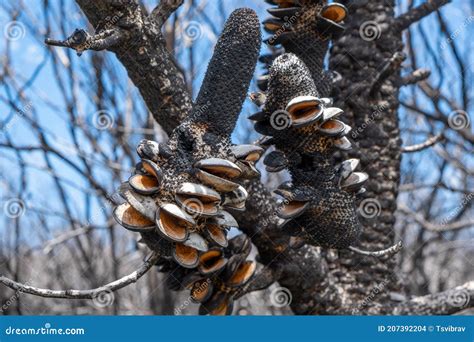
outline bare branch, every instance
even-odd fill
[[[419,224],[425,229],[432,232],[439,233],[449,231],[453,231],[471,227],[474,226],[474,220],[460,221],[452,222],[448,222],[444,224],[435,224],[426,220],[422,215],[411,210],[405,205],[401,204],[398,209],[402,212],[410,216]]]
[[[172,14],[182,5],[184,0],[161,0],[159,4],[153,10],[150,15],[150,16],[160,28]]]
[[[403,77],[400,81],[400,85],[403,86],[414,84],[418,82],[422,81],[426,79],[431,75],[431,71],[429,69],[421,68],[416,70],[415,70],[409,74]]]
[[[377,74],[374,79],[370,87],[370,91],[369,94],[372,98],[380,88],[384,81],[399,70],[403,61],[406,59],[406,55],[402,52],[396,51],[385,63],[382,68]]]
[[[402,147],[402,152],[407,153],[411,153],[421,151],[427,148],[432,146],[438,142],[444,139],[443,133],[440,133],[436,135],[429,138],[424,142],[422,143],[404,147]]]
[[[397,30],[402,31],[408,28],[412,24],[422,19],[438,9],[442,6],[450,2],[450,0],[428,0],[419,6],[414,8],[407,12],[399,16],[395,19],[395,23]]]
[[[47,242],[43,249],[43,253],[45,254],[49,254],[54,248],[54,247],[67,241],[78,236],[85,234],[91,231],[91,227],[83,227],[85,228],[80,228],[75,230],[71,230],[64,233],[52,239]]]
[[[94,289],[82,290],[59,290],[43,289],[20,283],[10,279],[2,275],[0,277],[0,282],[13,290],[37,296],[51,298],[78,299],[91,299],[96,298],[99,293],[116,291],[129,285],[136,282],[154,266],[160,257],[159,253],[153,252],[141,266],[137,270],[130,274],[112,282]]]
[[[75,50],[79,56],[86,50],[90,50],[101,51],[115,46],[121,42],[124,37],[121,31],[117,29],[110,29],[104,30],[95,35],[91,35],[83,29],[76,29],[73,34],[63,41],[46,38],[45,43],[52,46],[57,46],[71,48]]]
[[[411,299],[396,305],[392,310],[392,314],[397,315],[447,315],[454,314],[463,310],[474,306],[474,281],[470,281],[460,286],[438,293],[419,297],[415,297]]]
[[[402,243],[401,241],[386,249],[377,251],[367,251],[351,246],[349,246],[349,250],[361,255],[378,257],[382,257],[386,256],[390,257],[394,255],[399,252],[402,248]]]

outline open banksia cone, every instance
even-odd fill
[[[360,229],[355,209],[355,194],[360,191],[367,178],[365,173],[355,171],[358,165],[358,160],[350,159],[338,166],[334,165],[332,157],[336,150],[346,150],[351,148],[351,143],[346,137],[352,128],[337,119],[344,111],[331,105],[331,100],[320,96],[310,72],[303,62],[293,54],[284,54],[275,59],[271,68],[266,101],[256,123],[256,129],[264,134],[273,136],[272,140],[277,150],[267,155],[264,161],[268,171],[277,171],[286,168],[291,172],[292,182],[282,184],[275,192],[284,199],[277,215],[284,220],[282,227],[291,235],[301,237],[308,243],[315,245],[334,248],[345,248],[356,242]]]
[[[192,300],[200,304],[199,313],[203,315],[228,315],[232,313],[234,298],[254,276],[257,265],[255,261],[246,260],[251,250],[251,244],[249,238],[244,235],[238,235],[229,241],[229,248],[225,249],[214,249],[202,255],[199,264],[198,271],[187,275],[183,282],[186,287],[190,289],[190,293]]]
[[[332,80],[329,73],[323,70],[324,60],[331,38],[339,35],[344,31],[343,22],[347,15],[347,10],[342,4],[336,3],[327,4],[327,1],[315,0],[271,0],[265,2],[277,6],[267,10],[272,16],[263,22],[263,28],[271,36],[264,41],[269,45],[275,47],[282,46],[286,52],[295,53],[308,67],[322,97],[330,94]],[[270,64],[279,53],[274,53],[261,61]],[[268,76],[262,78],[260,84],[262,90],[266,90],[268,86],[267,82]]]
[[[167,145],[144,139],[136,149],[141,159],[129,181],[121,185],[120,192],[127,202],[114,209],[114,215],[118,223],[130,230],[142,233],[142,241],[152,249],[160,252],[163,258],[172,260],[181,266],[190,269],[202,266],[202,258],[208,258],[206,265],[212,270],[220,265],[210,265],[217,257],[212,253],[228,246],[227,231],[238,224],[227,209],[244,210],[247,192],[239,183],[242,179],[258,175],[255,166],[263,151],[261,147],[250,145],[231,145],[230,137],[246,96],[258,56],[261,40],[257,16],[251,9],[241,9],[233,12],[227,22],[209,65],[194,108],[188,119],[175,129]]]

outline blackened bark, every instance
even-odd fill
[[[349,9],[346,34],[334,43],[330,61],[330,68],[340,73],[343,78],[339,84],[340,93],[337,97],[337,102],[345,111],[353,129],[351,136],[357,146],[349,155],[361,160],[362,170],[369,174],[369,179],[359,207],[360,217],[364,227],[360,239],[360,246],[366,250],[378,250],[387,248],[394,244],[395,236],[394,226],[400,176],[401,142],[397,113],[399,89],[397,82],[400,70],[393,70],[383,83],[376,84],[380,74],[394,56],[401,53],[403,48],[401,33],[393,26],[395,1],[342,1]],[[395,258],[379,258],[357,255],[351,252],[342,251],[335,261],[328,261],[331,273],[337,280],[337,288],[345,293],[340,306],[334,310],[340,313],[363,313],[364,308],[380,302],[390,302],[389,291],[400,291],[400,285],[395,272]],[[373,24],[373,36],[367,34],[363,28]],[[376,88],[369,94],[375,80]],[[370,213],[369,203],[375,211]]]
[[[177,67],[170,52],[166,48],[166,44],[161,32],[161,27],[151,18],[144,11],[134,0],[120,1],[104,1],[76,0],[97,32],[103,28],[118,27],[126,35],[122,43],[111,48],[126,69],[130,78],[139,90],[148,108],[155,119],[168,134],[186,117],[192,107],[191,98],[187,91],[184,78]]]

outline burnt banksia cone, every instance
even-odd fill
[[[318,0],[265,0],[276,7],[267,10],[273,16],[263,22],[264,29],[271,35],[265,42],[273,48],[272,53],[261,57],[260,61],[266,64],[269,72],[259,79],[261,88],[266,90],[265,103],[261,111],[249,117],[255,124],[255,129],[262,134],[272,137],[271,141],[277,149],[266,156],[264,161],[267,171],[272,172],[288,169],[292,176],[292,182],[282,184],[275,192],[284,198],[278,214],[283,221],[282,226],[290,235],[302,238],[309,244],[334,248],[345,248],[356,242],[360,229],[355,208],[355,194],[365,191],[362,186],[367,179],[366,173],[354,172],[359,163],[355,158],[336,166],[333,161],[333,154],[338,150],[350,150],[351,144],[346,136],[352,128],[336,118],[344,111],[333,106],[329,96],[332,89],[332,78],[323,66],[330,39],[344,32],[343,22],[347,15],[347,9],[341,4]],[[288,53],[282,55],[282,49]]]
[[[336,150],[347,150],[351,148],[351,143],[346,137],[352,128],[336,119],[344,111],[335,107],[331,107],[331,100],[320,96],[308,69],[302,61],[293,54],[284,54],[275,59],[271,68],[266,101],[261,112],[254,116],[256,130],[272,137],[272,141],[277,150],[267,155],[264,161],[268,171],[278,171],[286,168],[291,172],[292,183],[283,183],[275,192],[285,199],[278,212],[278,216],[283,219],[283,228],[291,235],[300,237],[310,244],[333,248],[346,248],[355,242],[360,230],[360,225],[357,219],[355,204],[355,194],[363,190],[362,186],[367,179],[367,174],[355,171],[359,160],[352,159],[335,166],[332,157]]]
[[[263,21],[264,30],[271,35],[265,42],[272,47],[282,46],[286,52],[293,53],[300,57],[309,69],[319,92],[321,96],[329,96],[331,89],[332,77],[323,68],[325,55],[328,48],[330,39],[341,34],[344,30],[343,22],[347,15],[347,10],[342,4],[336,3],[327,4],[327,1],[319,0],[264,0],[269,4],[278,6],[267,10],[273,16]],[[272,60],[279,54],[278,50],[260,60],[271,65]],[[265,90],[267,86],[268,75],[260,78],[261,89]]]
[[[233,130],[252,78],[261,43],[258,18],[254,12],[248,9],[240,9],[232,13],[216,46],[193,110],[187,120],[175,129],[167,145],[147,140],[141,141],[136,150],[142,161],[136,166],[135,174],[119,189],[126,202],[115,208],[114,213],[115,219],[127,229],[141,233],[143,242],[152,250],[159,251],[166,262],[174,262],[187,269],[195,268],[203,264],[202,259],[228,247],[227,229],[239,226],[227,209],[245,210],[247,191],[239,184],[239,180],[259,175],[254,166],[264,149],[251,145],[231,145],[230,135]]]
[[[199,314],[204,315],[229,315],[232,313],[234,300],[236,296],[240,295],[245,290],[245,286],[250,282],[256,271],[257,265],[255,261],[246,260],[252,248],[251,247],[250,239],[244,235],[238,235],[230,240],[228,248],[213,248],[200,256],[198,268],[190,271],[179,274],[173,273],[174,282],[179,284],[175,289],[188,289],[192,300],[197,303],[200,303]]]

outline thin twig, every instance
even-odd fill
[[[404,147],[401,148],[401,151],[405,153],[411,153],[421,151],[427,148],[432,146],[443,139],[444,137],[442,133],[440,133],[436,135],[429,138],[424,142],[419,144],[412,145]]]
[[[429,231],[439,233],[449,231],[453,231],[471,227],[474,226],[474,220],[461,221],[441,223],[442,224],[435,224],[426,220],[422,215],[411,210],[405,205],[401,204],[398,209],[402,212],[408,215],[414,219],[421,227]]]
[[[405,76],[400,80],[400,84],[401,86],[405,86],[418,83],[419,82],[425,80],[431,75],[431,71],[429,69],[421,68],[415,70],[409,74]]]
[[[16,291],[42,297],[52,298],[75,299],[95,299],[100,293],[114,292],[131,284],[136,282],[154,266],[160,257],[160,253],[153,252],[141,266],[137,270],[130,274],[112,282],[94,289],[82,290],[55,290],[38,288],[36,287],[14,281],[2,275],[0,277],[0,283]]]
[[[350,245],[348,249],[358,254],[366,256],[382,257],[385,256],[392,256],[399,252],[402,248],[402,243],[401,241],[388,248],[383,250],[373,251],[367,251],[351,246]]]

